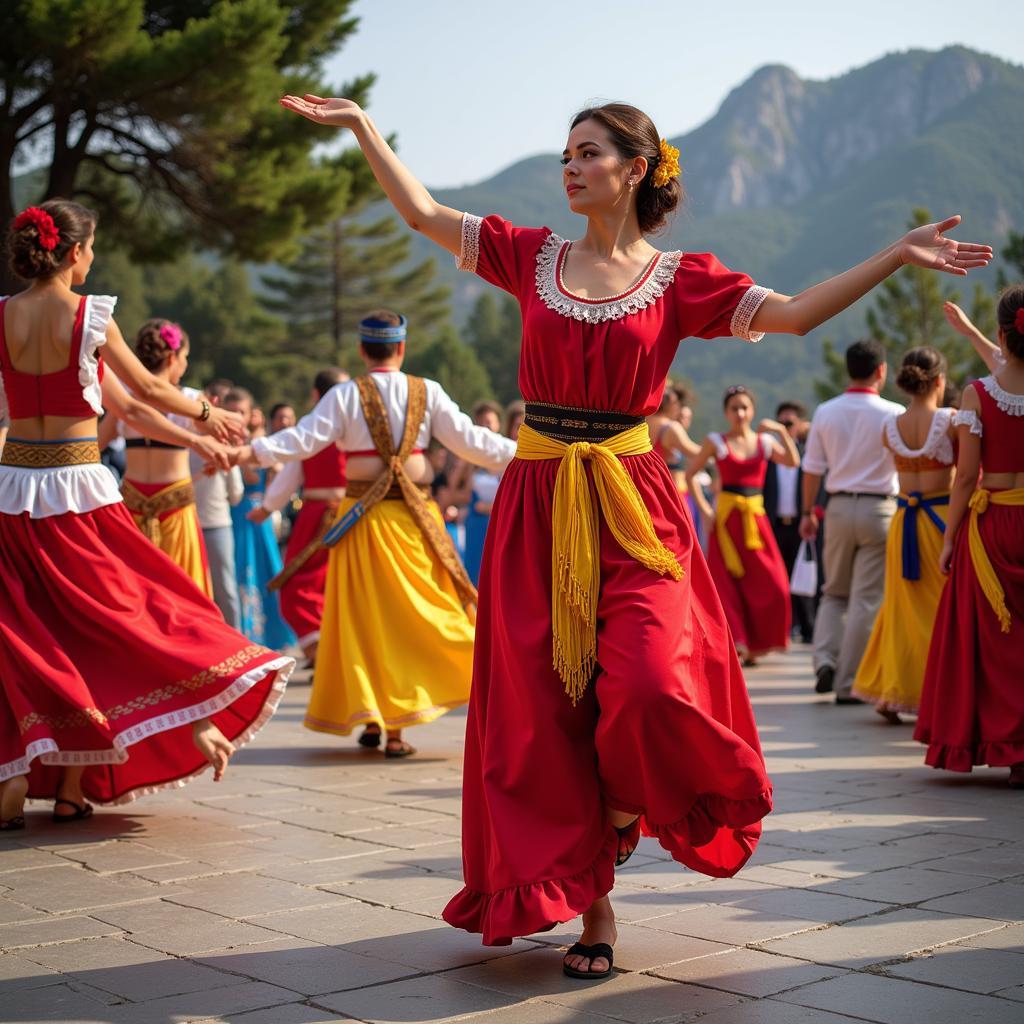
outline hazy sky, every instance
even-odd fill
[[[397,132],[402,156],[424,183],[440,187],[479,181],[523,156],[562,149],[569,116],[590,99],[622,99],[646,109],[665,136],[690,130],[711,116],[729,91],[763,64],[784,63],[806,78],[828,79],[893,51],[962,44],[1020,63],[1024,57],[1019,19],[1010,16],[1021,0],[854,0],[759,0],[693,3],[682,0],[505,0],[357,0],[353,10],[362,20],[356,36],[329,66],[336,83],[371,70],[379,75],[369,108],[382,132]]]

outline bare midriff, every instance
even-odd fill
[[[378,456],[349,456],[346,466],[346,475],[349,480],[372,481],[379,477],[386,467]],[[404,464],[406,473],[413,482],[419,484],[431,484],[435,475],[424,453],[410,455]]]
[[[76,418],[48,415],[41,416],[13,419],[10,424],[8,437],[29,441],[58,441],[97,437],[97,417]]]
[[[904,471],[899,473],[899,484],[901,492],[908,494],[919,492],[923,494],[948,492],[951,488],[954,475],[954,467],[950,466],[939,469],[930,469],[918,471]]]
[[[1024,487],[1024,471],[1013,473],[1006,472],[998,473],[983,473],[980,486],[987,490],[1001,490],[1016,489]]]
[[[303,500],[316,501],[325,501],[329,502],[342,500],[345,495],[345,488],[341,487],[322,487],[320,488],[304,488],[302,494]]]
[[[126,450],[126,478],[139,483],[172,483],[190,477],[189,452],[185,450],[172,450],[164,448],[130,448]]]

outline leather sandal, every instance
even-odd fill
[[[384,757],[394,759],[407,757],[417,753],[416,749],[403,740],[387,740],[385,746]]]
[[[372,731],[370,725],[363,730],[358,739],[359,745],[366,748],[379,748],[382,736],[380,728],[376,726],[376,731]]]
[[[609,966],[605,971],[579,970],[568,965],[563,957],[563,971],[566,976],[582,980],[594,980],[606,978],[611,974],[613,965],[613,948],[605,943],[599,943],[592,945],[587,945],[577,942],[570,947],[564,956],[581,956],[589,958],[592,964],[596,958],[605,958]]]
[[[617,851],[615,862],[616,867],[624,865],[634,853],[640,839],[640,825],[638,816],[634,821],[627,825],[622,827],[613,826],[621,841],[630,842],[628,841],[633,840],[631,848],[623,855],[621,851]]]
[[[94,808],[87,802],[80,805],[70,800],[59,798],[54,801],[54,811],[51,819],[56,823],[62,824],[86,819],[92,816]],[[55,808],[59,805],[65,805],[74,808],[75,813],[70,815],[58,815]]]
[[[6,820],[0,820],[0,831],[8,831],[23,830],[25,827],[25,819],[23,815],[18,815]]]

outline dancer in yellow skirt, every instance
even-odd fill
[[[953,409],[939,408],[946,382],[946,360],[936,349],[926,346],[907,351],[897,378],[897,385],[912,398],[908,411],[889,417],[883,428],[882,444],[892,451],[900,482],[899,506],[890,526],[886,550],[886,574],[883,600],[854,683],[853,694],[875,705],[877,712],[893,724],[900,724],[899,712],[917,714],[930,640],[945,578],[939,567],[955,461],[953,441]]]
[[[326,542],[337,540],[330,549],[323,618],[311,698],[304,725],[311,730],[346,735],[363,725],[362,746],[379,746],[381,730],[387,733],[385,755],[398,758],[415,752],[401,737],[403,727],[429,722],[468,700],[472,670],[474,589],[457,558],[436,505],[428,499],[432,473],[425,452],[433,437],[460,458],[499,473],[515,454],[515,443],[471,421],[436,382],[408,376],[400,371],[405,352],[406,320],[388,310],[372,312],[360,325],[360,352],[369,374],[337,385],[296,426],[255,441],[235,453],[238,463],[266,465],[308,458],[334,442],[347,452],[348,490]]]

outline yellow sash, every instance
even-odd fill
[[[727,570],[734,578],[744,577],[745,571],[737,549],[726,527],[726,522],[732,511],[737,510],[741,513],[745,549],[750,550],[762,550],[764,545],[758,526],[757,517],[765,515],[764,499],[762,493],[747,496],[723,490],[718,496],[716,506],[716,535]]]
[[[998,577],[989,559],[979,532],[978,517],[984,513],[990,504],[1005,506],[1024,506],[1024,488],[993,492],[980,488],[973,493],[969,502],[970,515],[968,530],[969,549],[976,576],[983,591],[999,621],[1002,633],[1010,632],[1011,617],[1005,602],[1005,594]]]
[[[596,616],[600,575],[598,518],[583,463],[589,460],[602,514],[618,544],[633,558],[655,572],[680,580],[684,572],[671,551],[657,538],[651,515],[618,458],[649,452],[652,447],[646,422],[599,442],[562,443],[524,425],[520,428],[516,457],[525,460],[560,460],[555,483],[552,513],[552,618],[554,666],[574,704],[580,699],[594,671],[596,660]]]

